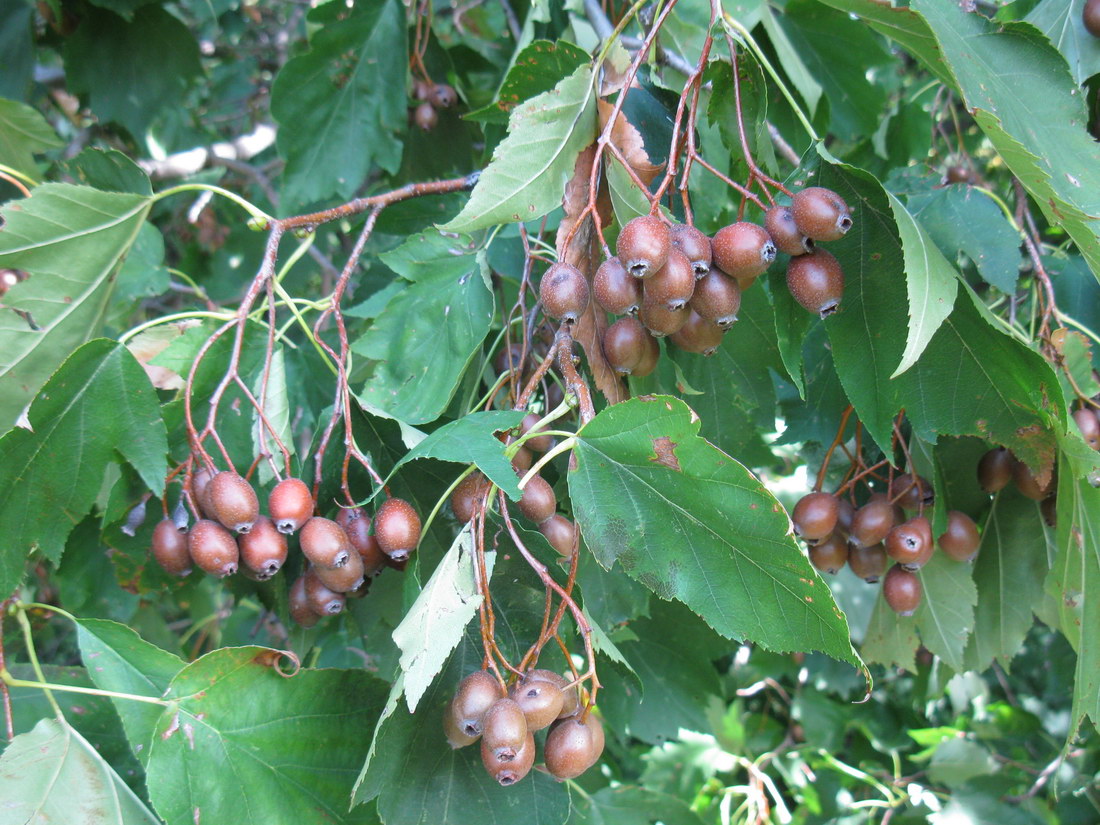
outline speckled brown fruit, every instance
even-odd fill
[[[473,741],[480,737],[483,730],[482,721],[489,708],[499,699],[504,697],[504,693],[495,677],[487,671],[481,670],[469,674],[460,682],[447,713],[454,721],[455,726]]]
[[[904,569],[899,565],[894,565],[886,573],[883,584],[883,595],[889,607],[896,613],[902,616],[911,616],[920,605],[923,590],[921,582],[917,575]]]
[[[206,498],[207,492],[209,488],[209,483],[214,474],[203,466],[194,472],[191,479],[191,493],[193,502],[198,508],[201,514],[206,518],[213,519],[214,517]]]
[[[523,348],[521,344],[514,343],[500,349],[495,357],[493,362],[495,371],[498,375],[508,372],[518,372],[522,369],[523,363]]]
[[[259,503],[255,491],[245,479],[233,471],[224,471],[216,474],[210,481],[206,491],[206,499],[215,519],[228,529],[240,533],[248,533],[259,514]]]
[[[457,95],[453,87],[445,83],[440,83],[432,85],[428,99],[433,105],[439,108],[448,108],[454,106],[457,101]]]
[[[316,570],[313,566],[306,570],[304,577],[305,581],[304,586],[306,599],[311,609],[320,616],[333,615],[339,614],[345,607],[345,598],[343,594],[332,590],[325,585],[316,574]]]
[[[930,507],[934,502],[934,492],[931,483],[922,477],[906,473],[897,476],[889,486],[889,495],[890,499],[900,505],[904,510],[913,511],[925,507]]]
[[[866,547],[850,546],[848,560],[849,566],[854,574],[869,583],[875,583],[883,576],[889,563],[884,544],[880,543]]]
[[[590,300],[590,292],[588,283],[583,274],[575,267],[565,262],[557,262],[551,266],[543,276],[540,285],[539,296],[546,314],[555,319],[568,324],[575,323],[588,307]]]
[[[517,472],[524,473],[530,468],[533,462],[533,453],[524,446],[520,446],[513,456],[511,462],[513,467]]]
[[[671,235],[668,225],[655,216],[639,216],[628,222],[619,234],[616,244],[616,254],[628,272],[634,277],[645,279],[665,265],[671,245]]]
[[[675,224],[670,229],[672,246],[680,250],[688,260],[697,278],[703,277],[711,268],[712,258],[712,250],[710,238],[695,227],[687,224]]]
[[[995,447],[982,455],[977,467],[977,475],[979,484],[982,490],[988,493],[994,493],[1002,489],[1012,481],[1014,458],[1009,450],[1003,447]]]
[[[665,304],[644,300],[638,318],[653,337],[663,337],[678,331],[686,322],[691,312],[687,307],[676,311],[669,310]]]
[[[689,310],[689,317],[680,329],[670,335],[669,340],[679,348],[685,351],[701,354],[708,357],[717,352],[721,345],[725,332],[723,328],[714,323],[703,318],[693,310]]]
[[[618,320],[605,330],[602,340],[605,357],[614,370],[621,375],[630,375],[647,354],[649,334],[638,320],[632,317],[626,317]]]
[[[821,492],[812,492],[800,498],[793,511],[792,516],[795,532],[804,539],[815,541],[825,538],[832,533],[836,525],[839,512],[838,499],[832,494]]]
[[[665,265],[644,281],[644,300],[663,304],[670,310],[682,309],[692,297],[695,286],[695,274],[687,258],[679,249],[674,248],[669,251]]]
[[[877,544],[883,541],[895,524],[895,510],[884,494],[876,494],[865,504],[856,510],[853,520],[850,538],[853,544],[860,546],[868,546]]]
[[[487,491],[489,486],[487,479],[479,472],[475,471],[463,479],[455,488],[450,499],[452,510],[457,520],[464,524],[472,519]]]
[[[523,489],[521,498],[518,503],[518,507],[525,516],[536,524],[540,524],[553,516],[557,507],[556,496],[551,486],[540,475],[534,475],[527,482]]]
[[[655,370],[659,362],[660,354],[660,347],[656,339],[651,335],[647,333],[645,341],[645,349],[642,358],[634,369],[632,375],[638,378],[647,376]]]
[[[520,707],[524,712],[529,732],[537,731],[549,726],[559,715],[562,709],[564,697],[560,688],[554,683],[536,678],[524,678],[514,683],[508,694]]]
[[[291,618],[299,625],[306,628],[314,626],[321,619],[320,615],[313,611],[309,604],[305,589],[305,576],[303,575],[297,578],[292,585],[288,595],[288,605]]]
[[[576,714],[581,709],[579,693],[576,685],[570,685],[572,680],[553,671],[542,669],[533,669],[526,674],[529,679],[540,679],[555,684],[563,694],[563,705],[558,717],[560,719]]]
[[[524,441],[524,445],[535,452],[544,453],[550,450],[554,445],[554,440],[552,436],[548,435],[536,435]],[[520,425],[520,435],[527,435],[538,423],[541,417],[533,413],[529,413],[524,418]],[[538,430],[543,432],[546,428],[545,425]]]
[[[438,115],[431,103],[427,102],[423,102],[416,106],[413,113],[413,119],[416,126],[421,130],[426,132],[434,129],[438,122]]]
[[[345,594],[359,588],[365,582],[365,569],[361,556],[356,552],[350,554],[347,563],[343,566],[331,569],[318,566],[313,567],[314,573],[321,582],[332,591]]]
[[[618,257],[613,257],[604,261],[597,270],[593,282],[593,295],[598,305],[607,312],[617,315],[636,315],[642,302],[642,281],[632,276],[623,266]]]
[[[396,498],[388,498],[377,511],[374,521],[375,536],[383,552],[391,559],[397,561],[406,560],[416,549],[420,539],[421,531],[420,519],[414,508],[406,501]]]
[[[1093,37],[1100,38],[1100,0],[1086,0],[1082,13],[1082,19],[1084,27]]]
[[[344,531],[351,546],[359,555],[364,567],[364,576],[369,578],[378,574],[385,565],[387,557],[382,551],[375,537],[371,532],[371,520],[362,508],[341,508],[337,513],[335,521]]]
[[[273,520],[265,516],[259,516],[255,522],[251,531],[238,539],[241,562],[263,580],[269,579],[281,569],[286,560],[288,551],[286,535],[277,530]]]
[[[1100,420],[1092,409],[1079,409],[1073,412],[1074,420],[1086,444],[1094,450],[1100,450]]]
[[[312,517],[303,525],[299,538],[299,543],[303,553],[310,562],[316,565],[331,568],[339,567],[347,564],[350,554],[354,552],[347,535],[337,523],[324,517]]]
[[[548,734],[544,749],[544,756],[548,772],[556,778],[561,779],[575,778],[583,773],[597,761],[603,750],[603,735],[601,723],[594,715],[590,714],[584,721],[579,717],[571,717],[556,722]]]
[[[269,496],[268,505],[269,515],[279,532],[289,534],[296,532],[313,514],[314,503],[310,488],[300,479],[291,477],[283,480],[276,485]]]
[[[814,250],[814,242],[799,230],[796,224],[790,207],[782,206],[775,206],[766,211],[764,227],[772,239],[778,251],[793,256],[803,255]]]
[[[835,241],[843,237],[851,228],[853,223],[848,206],[841,197],[831,190],[821,187],[809,187],[795,193],[792,198],[791,210],[797,226],[802,233],[816,241]]]
[[[824,318],[836,312],[839,307],[844,287],[844,277],[839,261],[830,253],[820,248],[809,254],[791,258],[786,273],[786,280],[788,288],[795,300],[806,309]]]
[[[221,578],[235,573],[238,569],[239,557],[238,546],[232,534],[217,522],[205,519],[197,522],[188,533],[188,551],[194,563],[209,574]]]
[[[529,733],[526,737],[522,745],[510,761],[500,761],[487,752],[483,740],[482,751],[483,763],[489,775],[502,786],[507,787],[515,784],[523,779],[530,771],[534,763],[536,748],[533,735]]]
[[[959,511],[952,510],[947,513],[947,526],[945,532],[939,536],[937,541],[941,550],[956,561],[970,561],[976,556],[980,543],[980,537],[976,524],[968,515]]]
[[[833,533],[823,540],[809,548],[809,558],[814,567],[820,571],[831,574],[837,574],[848,560],[849,552],[848,544],[844,537],[837,533]]]
[[[737,280],[725,275],[718,269],[712,267],[696,284],[689,306],[701,317],[716,324],[723,329],[728,329],[736,322],[741,303],[741,288]]]
[[[749,222],[741,221],[722,228],[715,235],[712,242],[714,264],[726,274],[739,280],[757,277],[763,273],[774,260],[776,256],[776,247],[766,230],[761,226]]]
[[[188,550],[188,539],[187,534],[178,530],[173,519],[167,518],[159,522],[154,529],[152,540],[152,552],[155,559],[165,571],[172,575],[183,577],[189,574],[192,568],[192,560]]]
[[[485,713],[482,720],[482,741],[483,759],[487,751],[495,761],[514,761],[528,734],[526,718],[518,703],[509,698],[496,699]]]
[[[850,535],[855,509],[849,500],[842,498],[838,498],[838,512],[837,523],[834,530],[839,532],[846,538]]]
[[[576,534],[576,527],[574,523],[560,514],[555,514],[537,526],[539,530],[557,552],[561,555],[566,557],[571,556]]]
[[[895,525],[888,534],[884,543],[888,555],[906,570],[915,571],[919,569],[931,558],[934,548],[931,533],[931,528],[927,518],[919,516],[903,523]]]
[[[1054,491],[1054,476],[1053,472],[1048,473],[1046,484],[1041,484],[1024,461],[1016,460],[1012,468],[1012,476],[1018,490],[1027,497],[1037,501],[1043,500]]]

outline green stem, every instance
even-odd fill
[[[523,489],[530,479],[540,471],[545,465],[558,456],[573,449],[577,443],[576,437],[571,436],[566,438],[555,447],[550,450],[537,461],[522,478],[519,483],[519,487]],[[541,435],[544,433],[538,433],[535,435]]]
[[[197,183],[187,183],[163,190],[155,194],[152,199],[153,202],[180,193],[192,191],[207,191],[221,195],[236,203],[253,217],[270,223],[276,221],[273,217],[268,215],[249,201],[235,193],[220,187],[211,184]]]
[[[25,680],[14,678],[7,669],[0,671],[0,681],[11,687],[38,688],[44,690],[57,711],[61,712],[50,692],[55,691],[122,699],[167,706],[171,703],[158,698],[85,687],[58,684],[40,681]]]
[[[230,320],[235,317],[235,313],[218,313],[205,310],[195,310],[167,315],[142,323],[119,336],[119,342],[124,344],[139,334],[154,327],[182,320],[197,318],[224,321]]]
[[[32,188],[38,185],[38,183],[35,179],[16,169],[4,164],[0,164],[0,171],[1,171],[26,183]]]
[[[46,680],[37,656],[29,621],[26,616],[26,612],[20,606],[16,606],[16,617],[23,635],[29,659],[35,674],[41,683],[46,684]],[[58,703],[48,687],[44,687],[46,698],[54,710],[58,719],[63,720],[64,716]],[[0,675],[6,681],[12,678],[5,669]]]

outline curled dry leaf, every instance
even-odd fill
[[[165,390],[177,390],[183,388],[186,380],[173,370],[162,366],[153,365],[149,363],[179,337],[183,335],[190,327],[198,325],[200,321],[185,321],[160,325],[140,333],[127,343],[127,347],[142,366],[154,387]]]
[[[645,149],[642,136],[620,110],[611,131],[611,141],[627,162],[638,178],[648,186],[664,167],[652,163]],[[609,120],[614,108],[613,104],[603,100],[598,100],[598,110],[601,133]]]

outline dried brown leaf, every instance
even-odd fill
[[[663,165],[656,165],[652,163],[645,149],[643,139],[638,131],[620,110],[611,131],[611,141],[637,176],[648,186],[662,169]],[[614,109],[614,105],[604,100],[598,100],[598,109],[601,131],[606,127]]]

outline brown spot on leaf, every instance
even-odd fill
[[[173,717],[169,726],[161,735],[162,740],[165,741],[169,739],[179,728],[179,713],[177,712]]]
[[[655,455],[648,460],[667,467],[680,473],[681,467],[674,451],[678,444],[667,437],[662,436],[653,440]]]

